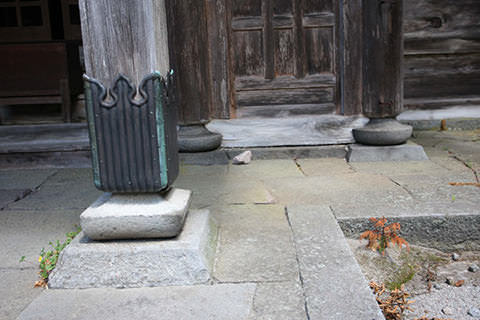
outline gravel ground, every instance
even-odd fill
[[[405,319],[412,320],[424,316],[428,319],[442,319],[469,320],[480,319],[480,271],[471,272],[472,266],[480,266],[480,252],[458,252],[453,261],[453,253],[445,253],[434,249],[421,247],[412,245],[409,253],[406,249],[388,248],[384,256],[365,247],[366,241],[348,239],[349,244],[364,274],[368,281],[374,281],[379,284],[384,283],[403,282],[408,280],[405,284],[405,291],[409,293],[414,302],[410,305],[414,312],[405,312]]]

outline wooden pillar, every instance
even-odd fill
[[[363,114],[370,118],[393,118],[401,112],[403,107],[403,32],[402,28],[403,14],[403,0],[364,0],[363,21],[364,59],[363,72]]]
[[[178,74],[176,87],[178,100],[180,129],[179,130],[179,152],[196,152],[212,150],[220,146],[222,139],[220,134],[210,132],[204,126],[210,119],[213,107],[211,75],[209,65],[209,39],[207,17],[207,0],[194,1],[176,0],[167,0],[168,21],[171,64]]]
[[[364,115],[370,118],[370,122],[363,128],[352,130],[356,141],[363,144],[380,145],[391,145],[404,143],[411,135],[412,127],[401,124],[394,118],[403,110],[403,32],[402,28],[403,16],[403,0],[363,0],[363,102],[362,111]]]
[[[175,103],[168,51],[168,41],[165,0],[79,0],[86,74],[85,79],[85,92],[95,186],[103,191],[123,193],[134,192],[158,192],[169,188],[178,174],[177,124]]]
[[[158,70],[162,75],[166,75],[170,69],[168,50],[168,43],[166,13],[164,0],[80,0],[79,5],[81,14],[83,46],[86,72],[87,75],[96,79],[107,86],[111,85],[114,79],[121,73],[127,77],[137,86],[146,75]]]

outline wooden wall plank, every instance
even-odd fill
[[[343,113],[346,115],[361,114],[363,89],[362,74],[363,70],[362,61],[363,57],[362,50],[362,35],[361,31],[363,27],[362,14],[362,0],[351,0],[343,2],[343,35],[344,39],[343,44],[342,78],[343,92]]]
[[[238,106],[257,106],[280,105],[284,104],[289,105],[296,104],[300,101],[304,104],[319,104],[333,102],[334,92],[334,88],[330,87],[324,88],[301,89],[289,90],[267,90],[245,91],[237,92],[237,100]]]
[[[228,41],[226,11],[227,10],[225,1],[210,0],[206,0],[207,29],[208,31],[208,49],[210,77],[208,80],[210,83],[210,118],[228,119],[230,115],[230,92],[228,76]]]

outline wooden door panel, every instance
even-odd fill
[[[334,51],[333,32],[332,28],[308,28],[305,32],[306,60],[306,68],[308,74],[327,73],[334,73]]]
[[[287,29],[274,30],[274,66],[275,76],[294,75],[295,71],[295,56],[294,39],[293,30]]]
[[[253,31],[239,31],[234,33],[234,40],[233,49],[236,53],[234,64],[234,71],[237,76],[263,75],[264,71],[263,42],[262,32],[257,30]]]
[[[292,111],[297,104],[301,110],[311,110],[316,103],[323,112],[334,112],[336,102],[335,27],[334,0],[232,0],[230,48],[233,70],[237,109],[250,107],[262,114],[270,114],[261,108],[275,108]],[[236,113],[252,115],[251,111]],[[287,104],[290,107],[280,107]]]

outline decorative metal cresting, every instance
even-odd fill
[[[129,79],[123,75],[119,75],[110,89],[106,89],[99,81],[84,75],[85,92],[92,159],[95,186],[99,189],[104,191],[121,193],[140,192],[157,192],[167,189],[174,181],[178,174],[177,116],[174,74],[171,70],[165,78],[157,72],[147,75],[141,82],[137,90]]]

